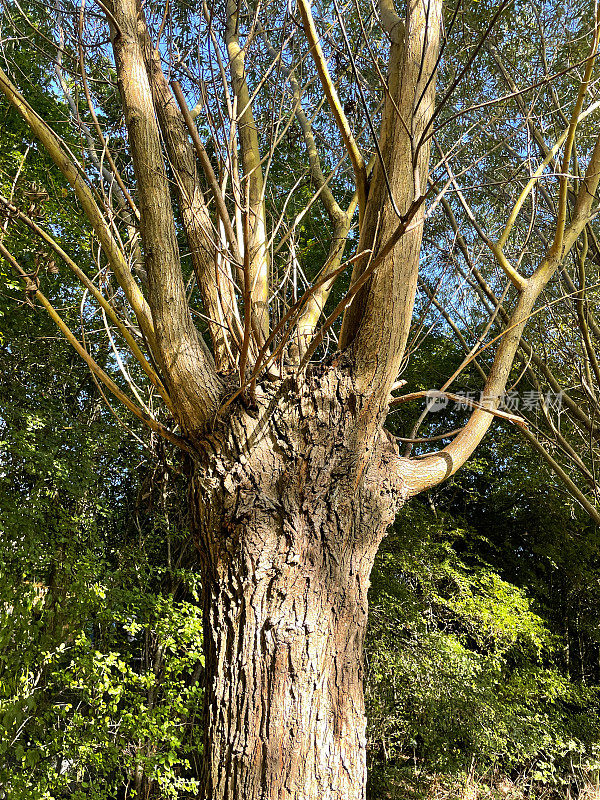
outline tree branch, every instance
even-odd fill
[[[7,199],[0,195],[0,202],[11,215],[15,216],[28,226],[35,234],[49,245],[71,270],[82,284],[89,291],[117,328],[127,343],[132,353],[164,400],[169,410],[173,411],[172,403],[165,388],[156,372],[149,363],[124,323],[119,319],[114,308],[104,297],[88,277],[49,234],[15,206]]]
[[[256,123],[254,117],[246,78],[244,50],[240,47],[238,30],[239,20],[238,0],[227,0],[225,40],[230,61],[230,69],[234,94],[237,99],[237,106],[239,115],[238,131],[244,176],[249,185],[249,198],[250,206],[246,213],[250,214],[250,242],[251,250],[249,257],[251,296],[253,311],[263,341],[256,342],[260,346],[269,334],[269,310],[268,306],[269,288],[267,241],[264,196],[264,185]]]
[[[488,409],[496,409],[505,388],[517,350],[521,343],[522,333],[535,303],[589,221],[591,214],[591,205],[600,180],[600,138],[599,134],[578,194],[571,223],[562,233],[560,254],[556,250],[556,237],[520,295],[506,331],[502,337],[484,389]],[[491,425],[491,418],[482,411],[476,410],[463,430],[452,443],[438,453],[407,461],[405,465],[406,484],[409,494],[416,494],[440,483],[458,470],[471,455]],[[562,224],[560,217],[557,223],[557,230]]]
[[[190,452],[190,448],[186,441],[170,431],[148,413],[139,407],[128,397],[121,390],[118,386],[97,363],[90,355],[73,334],[64,321],[45,296],[26,274],[9,251],[8,251],[0,241],[0,255],[5,259],[24,282],[29,292],[38,299],[63,335],[89,367],[93,375],[102,382],[117,399],[131,411],[152,430],[182,449]]]
[[[153,48],[145,19],[141,34],[147,73],[149,77],[154,104],[171,165],[176,177],[175,185],[177,199],[190,250],[192,264],[209,321],[209,325],[217,370],[228,366],[228,349],[225,339],[228,327],[233,328],[238,336],[232,336],[234,344],[239,339],[240,329],[235,298],[231,283],[215,270],[216,251],[209,235],[211,224],[210,217],[198,178],[193,149],[189,142],[183,111],[179,110],[170,91],[162,69],[159,51]],[[233,258],[239,258],[239,253],[232,249]],[[232,248],[237,246],[234,237]]]
[[[341,348],[352,346],[358,382],[362,390],[372,396],[369,406],[375,417],[385,409],[391,387],[397,376],[407,340],[416,290],[424,215],[424,200],[427,184],[429,147],[426,143],[418,152],[416,146],[433,112],[435,92],[435,73],[441,37],[442,0],[410,0],[407,7],[406,31],[403,44],[393,43],[390,51],[389,92],[384,109],[380,141],[383,163],[377,160],[360,236],[359,251],[372,249],[375,261],[382,259],[381,263],[345,313],[340,340]],[[385,168],[396,205],[402,215],[400,226],[382,172]],[[354,284],[365,264],[356,263],[353,273]],[[410,217],[411,225],[403,224]]]
[[[359,209],[359,219],[362,220],[366,206],[368,190],[366,166],[364,159],[354,138],[327,67],[326,60],[319,41],[319,37],[315,26],[309,0],[299,0],[298,4],[303,24],[305,34],[309,43],[312,56],[324,91],[354,170]]]
[[[121,35],[111,37],[138,190],[142,238],[148,275],[149,300],[156,328],[157,356],[168,382],[168,387],[183,428],[191,432],[201,429],[217,406],[222,387],[209,352],[194,328],[188,306],[180,263],[173,213],[150,86],[144,60],[141,38],[145,25],[140,5],[136,0],[114,0],[112,11],[121,31]]]
[[[136,316],[138,322],[151,349],[155,349],[155,338],[154,327],[150,309],[141,291],[134,278],[122,252],[118,246],[98,206],[88,185],[66,153],[57,136],[42,118],[36,113],[10,81],[4,72],[0,69],[0,89],[10,103],[29,126],[65,178],[73,188],[87,218],[91,224],[109,264]]]

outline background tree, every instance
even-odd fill
[[[468,460],[497,415],[521,338],[535,305],[593,220],[600,169],[600,139],[584,135],[595,103],[586,107],[598,41],[599,25],[572,14],[566,31],[586,44],[555,71],[568,76],[569,104],[563,131],[548,148],[562,149],[554,218],[541,217],[550,234],[529,261],[508,254],[508,239],[550,160],[544,156],[512,207],[498,239],[491,230],[499,221],[482,202],[488,233],[465,201],[449,157],[478,150],[462,171],[490,162],[499,144],[476,136],[466,152],[467,129],[441,145],[437,132],[475,111],[504,108],[497,98],[452,113],[449,103],[458,86],[487,86],[487,72],[473,69],[493,31],[514,46],[526,11],[507,3],[479,12],[477,43],[452,47],[451,33],[472,24],[459,5],[443,14],[441,2],[407,3],[403,22],[392,6],[321,9],[316,22],[305,0],[296,9],[238,5],[155,8],[123,0],[94,8],[57,4],[52,21],[43,9],[8,8],[8,25],[51,56],[58,82],[45,84],[50,106],[60,86],[74,129],[62,136],[27,99],[6,38],[7,70],[0,73],[0,89],[64,177],[91,229],[99,283],[94,282],[60,243],[66,226],[44,229],[34,220],[42,197],[36,188],[26,209],[5,195],[6,226],[0,253],[24,283],[28,300],[42,305],[103,385],[153,430],[186,453],[192,520],[201,553],[206,673],[202,797],[362,797],[365,766],[362,647],[367,615],[367,586],[376,550],[397,511],[408,499],[450,477]],[[419,392],[392,397],[408,356],[425,223],[442,206],[451,192],[493,257],[491,284],[500,286],[509,309],[483,384],[483,398],[444,449],[402,454],[384,426],[390,406],[419,399]],[[14,258],[24,229],[38,237],[70,268],[98,303],[121,378],[116,381],[73,332],[39,287],[39,270]],[[520,122],[503,116],[514,169],[530,168]],[[299,130],[306,149],[302,157],[280,144]],[[570,195],[569,168],[575,153],[584,166]],[[353,270],[346,289],[331,290],[350,262]],[[321,238],[319,203],[329,219],[327,242]],[[125,362],[113,340],[116,330],[131,353]],[[427,284],[440,263],[425,260],[422,273]],[[436,296],[444,306],[455,272]],[[483,323],[484,337],[500,311],[494,310]],[[147,376],[150,395],[144,397],[137,373]],[[433,142],[441,154],[439,163],[429,164]],[[426,303],[412,333],[428,321]],[[438,67],[442,70],[439,103],[435,104]],[[200,100],[190,113],[184,93]],[[315,189],[306,202],[306,178]],[[180,255],[187,244],[190,264]]]

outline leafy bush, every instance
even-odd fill
[[[521,587],[501,577],[502,564],[489,564],[478,555],[485,550],[479,532],[447,513],[434,513],[424,506],[414,505],[403,513],[379,554],[373,576],[368,644],[367,696],[372,784],[382,786],[396,769],[454,774],[468,773],[474,763],[482,770],[500,769],[503,774],[527,773],[535,783],[560,785],[573,779],[576,764],[581,774],[597,769],[600,724],[598,687],[575,680],[565,671],[561,656],[563,643],[528,587]]]

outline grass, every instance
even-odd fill
[[[572,782],[568,785],[553,786],[533,781],[527,775],[514,779],[496,772],[486,772],[478,775],[474,768],[468,774],[454,775],[441,774],[435,775],[421,773],[405,764],[399,767],[387,765],[385,769],[375,769],[371,771],[367,796],[369,800],[600,800],[600,786],[593,780],[591,775],[581,774],[573,774]]]

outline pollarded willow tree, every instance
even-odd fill
[[[506,96],[455,107],[458,89],[490,83],[473,71],[512,4],[482,8],[478,35],[470,42],[462,4],[444,9],[441,0],[409,0],[402,10],[389,1],[322,5],[316,15],[307,0],[283,8],[262,2],[140,4],[134,0],[57,3],[52,9],[9,3],[0,89],[71,188],[96,244],[94,264],[76,264],[60,243],[61,231],[32,212],[44,190],[37,186],[30,208],[18,207],[18,173],[6,198],[1,255],[24,281],[29,303],[45,308],[102,385],[154,430],[187,454],[190,510],[203,563],[206,674],[202,796],[205,800],[269,798],[362,798],[366,784],[362,646],[367,618],[367,590],[375,552],[398,509],[412,497],[444,481],[466,463],[497,415],[522,425],[522,419],[499,409],[525,326],[540,296],[565,262],[597,211],[596,193],[600,176],[600,135],[579,134],[595,107],[589,98],[600,27],[585,14],[571,22],[572,51],[534,84],[510,91],[510,97],[530,96],[566,74],[570,92],[558,133],[541,159],[522,146],[523,121],[506,116],[504,141],[516,167],[504,186],[520,185],[495,236],[499,212],[468,206],[452,161],[462,155],[474,167],[496,152],[468,115],[506,112]],[[481,402],[471,402],[471,417],[443,449],[403,454],[385,426],[390,409],[424,393],[400,394],[420,272],[430,285],[432,249],[423,246],[423,229],[443,206],[454,243],[482,241],[506,313],[502,331],[492,342]],[[18,229],[42,240],[47,253],[73,271],[101,311],[122,377],[114,379],[101,367],[40,289],[40,272],[25,269],[10,244]],[[67,108],[74,137],[61,137],[27,100],[28,85],[12,67],[11,43],[29,37],[54,67],[46,91]],[[511,233],[535,226],[534,188],[543,180],[555,203],[542,222],[551,233],[530,259],[511,258]],[[514,26],[529,13],[526,4],[504,29],[510,43],[520,41]],[[573,181],[568,173],[575,153],[587,162]],[[137,386],[134,367],[147,378],[147,395]],[[499,318],[493,303],[483,337]],[[421,329],[432,306],[424,304],[417,327]],[[454,47],[452,37],[463,25],[463,37]],[[436,302],[447,310],[442,289]]]

